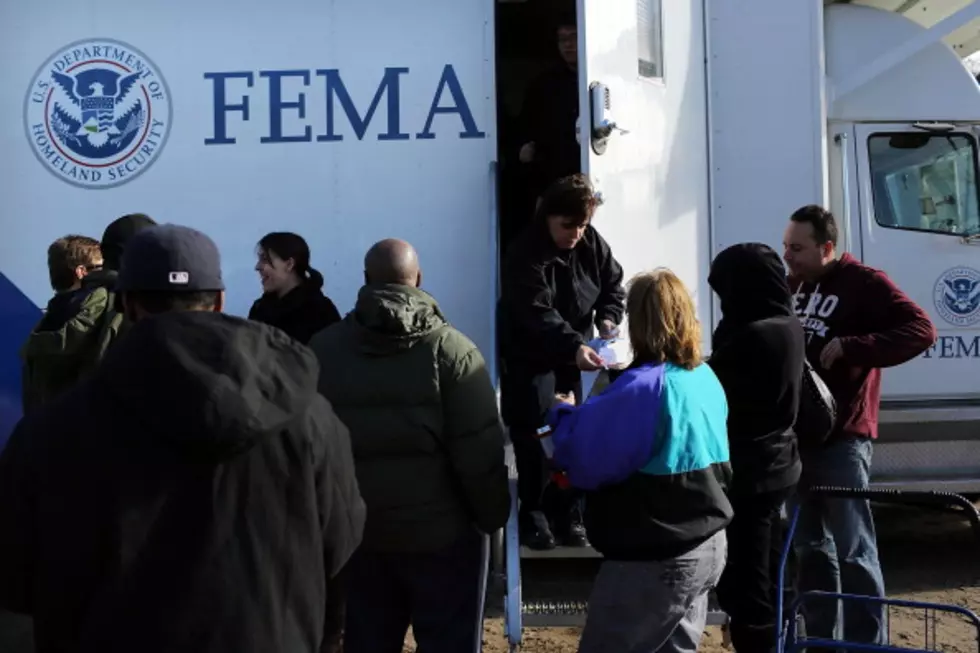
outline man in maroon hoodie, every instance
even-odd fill
[[[832,214],[821,207],[809,204],[793,213],[784,236],[784,257],[790,271],[789,281],[796,313],[800,318],[807,336],[807,358],[828,385],[838,405],[837,425],[826,447],[802,452],[804,479],[808,484],[858,488],[868,487],[873,441],[877,436],[881,377],[881,368],[899,365],[920,355],[936,341],[936,331],[927,314],[896,287],[883,272],[864,265],[849,254],[837,255],[838,226]],[[800,518],[797,544],[801,555],[800,591],[818,590],[884,597],[884,583],[878,559],[874,524],[868,500],[827,499],[807,502]],[[823,638],[841,637],[852,643],[885,644],[881,607],[848,601],[843,603],[843,625],[835,602],[814,602],[806,611],[807,635]]]

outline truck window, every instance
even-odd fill
[[[640,77],[653,80],[662,80],[664,75],[663,64],[662,29],[662,13],[661,0],[637,0],[637,10],[638,68]]]
[[[909,230],[962,235],[980,233],[980,198],[977,185],[977,145],[972,135],[963,133],[893,132],[872,134],[868,140],[869,160],[875,218],[881,226]]]

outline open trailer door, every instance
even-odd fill
[[[642,216],[631,210],[630,198],[642,195],[650,177],[649,172],[656,146],[651,117],[659,113],[663,94],[663,54],[660,45],[660,0],[577,0],[580,77],[579,135],[582,171],[589,175],[605,205],[597,215],[595,225],[612,246],[615,254],[630,274],[644,267],[639,260],[632,260],[628,243],[643,236],[637,229],[654,229],[650,205],[639,206]],[[649,38],[639,39],[641,29]]]
[[[703,17],[701,3],[683,3],[660,0],[577,0],[580,92],[579,123],[582,171],[590,176],[604,202],[594,223],[623,267],[627,281],[634,273],[660,266],[670,267],[693,292],[701,321],[710,323],[711,297],[704,270],[705,261],[710,255],[710,246]]]

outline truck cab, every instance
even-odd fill
[[[885,371],[883,379],[880,435],[871,476],[877,486],[898,489],[932,489],[971,494],[980,492],[980,378],[976,373],[980,352],[980,251],[977,247],[980,230],[977,133],[980,126],[980,88],[960,59],[976,50],[980,2],[908,3],[898,11],[883,11],[882,2],[860,6],[831,5],[825,8],[826,62],[828,81],[828,186],[833,209],[845,224],[847,247],[866,264],[886,271],[896,284],[929,313],[939,333],[936,345],[911,362]],[[874,40],[858,38],[870,32],[876,35]]]
[[[712,134],[713,252],[741,240],[760,240],[778,248],[780,229],[793,209],[811,202],[829,207],[842,228],[839,249],[884,272],[930,316],[940,334],[935,345],[915,360],[883,372],[880,426],[872,471],[872,484],[884,488],[980,492],[980,383],[976,374],[980,312],[975,300],[980,259],[976,244],[978,225],[977,156],[980,87],[960,60],[978,49],[980,3],[870,0],[770,4],[767,16],[712,2],[708,22],[713,28],[709,44],[710,130]]]

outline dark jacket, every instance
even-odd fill
[[[248,315],[249,319],[254,320],[280,328],[291,337],[306,345],[315,334],[340,320],[341,316],[333,302],[323,294],[321,288],[306,281],[281,297],[273,293],[266,293],[253,303]]]
[[[118,273],[116,269],[103,268],[87,275],[82,281],[82,290],[93,292],[100,290],[106,293],[108,299],[106,309],[101,319],[100,330],[100,338],[97,349],[99,361],[106,356],[110,347],[120,339],[127,332],[131,325],[130,321],[125,317],[121,297],[116,291]]]
[[[591,225],[573,250],[560,250],[555,246],[544,221],[540,219],[527,228],[508,250],[502,269],[502,288],[498,317],[499,347],[508,367],[526,367],[539,372],[574,365],[577,349],[588,340],[593,326],[607,319],[618,325],[623,318],[625,297],[622,268],[614,257],[608,244]]]
[[[566,472],[573,486],[587,491],[585,521],[591,544],[609,560],[661,560],[674,557],[691,550],[727,526],[734,514],[726,492],[731,476],[726,428],[726,397],[720,384],[707,364],[688,370],[669,364],[636,364],[622,374],[600,394],[592,397],[578,408],[561,405],[552,412],[554,462]]]
[[[365,514],[356,483],[347,431],[315,388],[318,366],[310,350],[267,326],[215,313],[174,313],[142,319],[114,346],[96,374],[19,423],[0,460],[0,607],[34,615],[37,653],[173,653],[266,653],[273,651],[317,652],[323,632],[327,577],[338,572],[359,543]]]
[[[936,341],[937,332],[927,313],[894,285],[884,272],[865,266],[849,254],[844,254],[816,283],[806,283],[790,277],[790,288],[793,293],[793,307],[803,324],[807,339],[807,357],[831,390],[837,405],[837,421],[833,437],[845,436],[877,438],[881,380],[880,369],[902,364],[925,352]],[[823,348],[834,338],[840,338],[844,355],[827,371],[818,361]]]
[[[712,264],[708,281],[720,300],[722,318],[712,337],[712,351],[709,363],[725,389],[729,405],[728,433],[734,478],[733,491],[742,494],[772,491],[792,486],[799,480],[801,469],[797,439],[793,430],[800,400],[805,345],[803,329],[793,313],[784,267],[777,253],[763,244],[747,243],[732,246],[720,253]]]
[[[350,430],[359,484],[369,511],[363,546],[377,551],[436,551],[448,546],[474,526],[489,534],[504,526],[510,509],[503,435],[497,408],[495,392],[479,350],[469,339],[449,325],[432,296],[419,289],[400,285],[369,285],[361,289],[355,309],[340,323],[318,334],[310,345],[321,362],[319,387]]]
[[[115,309],[115,272],[100,270],[92,273],[83,280],[81,289],[56,295],[49,301],[44,315],[21,348],[23,403],[25,413],[49,401],[91,374],[105,355],[109,347],[118,338],[124,322],[121,312]]]
[[[520,147],[527,142],[535,142],[535,158],[527,165],[532,193],[539,195],[553,182],[563,177],[579,172],[581,168],[580,157],[581,148],[576,137],[576,122],[579,110],[578,74],[565,63],[560,62],[540,75],[529,84],[519,119],[519,126],[522,135]]]

